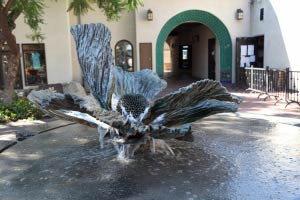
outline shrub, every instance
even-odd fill
[[[19,119],[38,119],[42,117],[42,115],[41,111],[36,108],[33,104],[26,99],[24,98],[19,98],[11,104],[10,105],[6,105],[1,102],[0,103],[0,122],[6,122],[10,120],[15,121]]]

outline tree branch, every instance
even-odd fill
[[[10,18],[11,22],[15,22],[15,21],[21,14],[24,10],[22,9],[18,10],[20,11],[10,13],[9,20]],[[24,5],[28,4],[28,0],[23,0],[23,5]]]
[[[12,7],[16,0],[8,0],[8,1],[5,6],[3,10],[3,12],[6,16],[7,15],[9,11]]]
[[[16,39],[14,35],[12,33],[8,24],[7,17],[3,12],[0,12],[0,20],[1,36],[4,42],[5,41],[6,41],[8,46],[9,46],[10,50],[12,53],[17,55],[19,54],[19,50],[16,44]]]

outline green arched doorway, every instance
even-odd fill
[[[189,10],[180,13],[176,15],[169,20],[167,22],[163,27],[160,32],[157,39],[156,46],[156,70],[159,75],[163,75],[164,70],[163,69],[164,59],[163,55],[163,51],[164,43],[169,35],[173,29],[182,24],[189,22],[196,22],[205,25],[213,31],[217,38],[219,42],[220,46],[220,78],[222,82],[230,82],[231,84],[232,78],[232,43],[231,38],[229,32],[226,27],[221,20],[212,14],[208,12],[199,10]]]

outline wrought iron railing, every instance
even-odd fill
[[[276,101],[275,104],[279,101],[283,100],[287,103],[286,107],[292,103],[297,103],[300,107],[300,71],[290,71],[288,67],[284,70],[272,69],[268,68],[255,68],[249,67],[251,68],[245,68],[247,86],[249,87],[248,90],[259,93],[258,99],[264,95],[264,100],[274,97]]]

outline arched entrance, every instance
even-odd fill
[[[164,48],[164,44],[168,36],[173,29],[178,26],[184,23],[191,22],[197,22],[203,24],[212,30],[216,36],[219,41],[220,47],[220,80],[223,82],[230,82],[231,84],[232,78],[232,43],[231,38],[229,32],[223,23],[217,17],[212,14],[205,11],[195,10],[189,10],[180,13],[171,18],[163,27],[160,32],[157,39],[156,46],[156,64],[157,68],[156,68],[158,75],[163,75],[164,59],[163,54]]]

